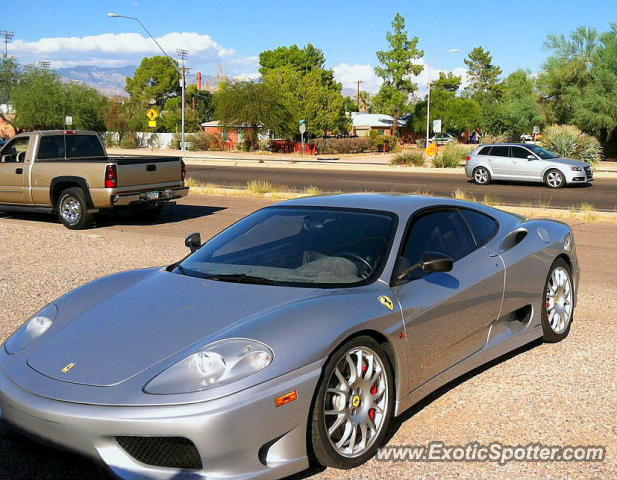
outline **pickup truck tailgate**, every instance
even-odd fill
[[[144,186],[167,183],[178,182],[182,181],[181,174],[181,160],[176,157],[164,158],[119,159],[117,160],[118,180],[118,187]]]

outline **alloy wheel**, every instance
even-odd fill
[[[547,285],[546,294],[546,306],[547,319],[550,326],[554,333],[559,334],[563,333],[567,328],[572,318],[573,304],[573,296],[571,279],[569,274],[565,268],[561,266],[557,266],[552,272]]]
[[[564,180],[563,181],[563,176],[560,172],[556,171],[551,171],[547,174],[546,179],[546,181],[548,185],[552,188],[559,188],[562,184]]]
[[[342,357],[334,369],[328,382],[323,407],[323,415],[328,439],[331,445],[339,455],[350,458],[361,456],[372,446],[382,430],[388,414],[388,377],[381,359],[373,350],[365,346],[353,348]]]
[[[475,170],[474,175],[474,180],[479,184],[485,184],[488,182],[489,174],[487,170],[483,168],[479,168]]]
[[[81,205],[78,199],[74,197],[69,195],[64,198],[61,203],[60,208],[60,214],[65,221],[70,224],[74,224],[78,222],[81,216]]]

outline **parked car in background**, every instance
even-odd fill
[[[555,343],[568,337],[576,305],[580,272],[571,226],[552,220],[529,220],[488,206],[451,199],[425,196],[352,194],[291,200],[256,211],[202,245],[198,233],[185,239],[193,254],[171,265],[124,272],[99,279],[59,298],[32,317],[0,347],[0,411],[8,425],[105,463],[120,479],[219,480],[279,479],[309,468],[310,461],[345,470],[366,463],[389,438],[390,422],[430,393],[475,368],[537,339]],[[468,416],[480,424],[483,420],[468,403]]]
[[[37,131],[17,135],[0,149],[0,210],[20,209],[56,213],[60,221],[69,229],[85,229],[91,226],[94,214],[99,211],[126,208],[136,209],[148,219],[155,219],[165,205],[188,194],[188,187],[184,186],[185,168],[182,159],[178,157],[129,156],[109,157],[98,135],[90,131]]]
[[[520,137],[521,142],[530,142],[534,140],[534,135],[532,134],[522,134]]]
[[[439,145],[444,145],[450,143],[456,142],[458,140],[454,136],[448,133],[440,133],[435,135],[431,138],[429,140],[430,144],[436,142],[438,146]]]
[[[549,188],[558,189],[570,184],[585,184],[593,181],[593,174],[592,167],[586,162],[564,158],[537,145],[530,144],[504,143],[482,145],[468,155],[465,170],[467,177],[472,178],[475,183],[482,185],[487,185],[493,180],[508,180],[534,182],[542,182]]]

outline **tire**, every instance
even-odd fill
[[[481,166],[474,169],[472,174],[474,183],[481,185],[487,185],[491,183],[491,175],[487,168]]]
[[[541,322],[544,335],[543,336],[544,341],[550,343],[556,343],[566,338],[569,334],[574,314],[574,286],[570,268],[567,262],[560,258],[552,264],[545,284],[542,299],[542,309]]]
[[[61,192],[56,203],[56,209],[59,221],[66,227],[73,230],[87,229],[91,227],[93,222],[93,214],[88,212],[88,206],[84,191],[78,187],[71,187]]]
[[[554,189],[558,189],[563,188],[566,184],[566,180],[564,174],[560,170],[556,169],[550,169],[545,173],[544,180],[545,185],[549,188]]]
[[[309,440],[315,460],[324,466],[345,469],[354,468],[364,463],[374,456],[386,437],[393,414],[395,389],[393,372],[388,357],[382,348],[373,338],[366,336],[359,336],[345,343],[334,352],[324,369],[313,403],[310,420]],[[357,366],[360,362],[359,351],[362,351],[362,372],[359,377]],[[348,357],[354,365],[355,379],[348,361]],[[342,379],[347,380],[347,387],[343,386]],[[356,443],[352,444],[352,437]]]

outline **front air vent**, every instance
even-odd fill
[[[140,462],[149,465],[167,468],[201,470],[203,466],[199,453],[193,442],[188,439],[181,437],[151,437],[129,436],[117,436],[116,441],[128,454]]]

